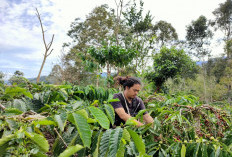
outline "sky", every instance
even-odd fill
[[[43,60],[43,56],[45,49],[43,43],[41,30],[39,21],[35,14],[36,12],[35,7],[39,10],[45,31],[45,36],[47,43],[49,43],[54,33],[54,40],[52,46],[53,51],[47,59],[41,75],[49,75],[53,66],[57,63],[59,63],[59,59],[62,53],[62,44],[71,40],[67,35],[67,33],[70,28],[70,24],[78,17],[84,20],[87,14],[91,12],[95,7],[103,4],[107,4],[112,8],[116,7],[114,0],[0,0],[0,71],[4,72],[7,76],[6,79],[13,75],[16,70],[21,70],[26,78],[30,78],[37,77],[41,65]],[[192,20],[196,20],[200,15],[204,15],[209,19],[213,19],[214,17],[212,13],[217,7],[218,9],[220,3],[224,3],[226,0],[144,0],[144,12],[150,11],[152,16],[154,17],[153,22],[154,24],[160,20],[168,21],[175,28],[180,39],[184,39],[186,34],[186,26],[190,24]],[[213,44],[213,55],[218,56],[223,53],[223,46],[215,41]],[[218,32],[215,36],[218,38],[222,38],[222,34]]]

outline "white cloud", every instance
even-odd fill
[[[73,22],[75,18],[80,17],[84,19],[89,12],[95,7],[107,3],[111,8],[115,8],[115,4],[114,0],[47,0],[22,0],[21,3],[14,3],[7,0],[1,0],[0,7],[0,32],[1,36],[0,41],[0,46],[6,51],[1,51],[1,56],[7,56],[9,50],[20,48],[25,48],[30,50],[30,52],[17,52],[13,57],[29,61],[34,61],[33,65],[36,65],[38,70],[43,58],[44,48],[40,25],[35,13],[35,7],[37,7],[41,15],[44,26],[47,44],[51,39],[53,33],[55,36],[52,48],[54,49],[52,53],[48,58],[47,63],[45,63],[46,74],[50,70],[55,61],[56,62],[62,48],[63,43],[70,41],[69,37],[66,35],[70,27],[71,22]],[[208,18],[213,18],[212,11],[217,8],[219,3],[225,2],[221,0],[194,0],[144,0],[144,4],[145,12],[149,10],[154,17],[154,22],[160,20],[164,20],[171,23],[173,25],[182,40],[185,36],[186,25],[190,24],[192,20],[196,20],[200,15],[204,15]],[[221,52],[224,50],[219,46],[215,46],[216,53]],[[20,65],[26,64],[25,65],[25,67],[16,66],[19,68],[31,67],[25,63],[15,63]],[[35,74],[30,75],[38,75],[36,70]]]
[[[15,63],[14,61],[4,60],[0,60],[1,64],[1,68],[4,69],[26,69],[24,65],[21,63]]]

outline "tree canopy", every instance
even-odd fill
[[[157,42],[161,42],[160,48],[161,47],[165,45],[163,44],[170,42],[170,41],[174,41],[178,39],[178,36],[174,27],[169,23],[165,21],[160,20],[160,21],[155,24],[153,28],[153,30],[156,36],[156,40]]]
[[[214,14],[216,19],[214,20],[213,21],[212,25],[216,27],[214,28],[221,29],[225,34],[225,40],[227,40],[231,39],[232,31],[232,1],[230,0],[226,0],[226,2],[220,4],[219,7],[214,10],[213,13]]]
[[[212,35],[212,31],[209,29],[209,25],[207,24],[207,20],[205,16],[201,16],[196,20],[191,22],[191,24],[187,26],[187,30],[186,28],[187,33],[186,38],[187,42],[187,46],[189,47],[192,54],[197,57],[200,58],[210,54],[210,51],[208,47],[206,46],[210,45],[210,40],[208,39],[211,39],[213,34]]]
[[[197,71],[196,68],[196,63],[187,55],[183,49],[181,50],[179,50],[174,47],[170,48],[164,47],[160,50],[160,53],[155,54],[154,58],[153,69],[153,70],[147,73],[147,79],[154,82],[157,91],[160,91],[161,87],[168,78],[173,78],[179,75],[183,77],[184,76],[190,77],[189,76],[191,75],[185,75],[188,73],[192,73],[193,71]]]

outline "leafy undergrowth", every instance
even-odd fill
[[[114,122],[115,114],[110,102],[115,101],[111,96],[118,91],[111,89],[98,88],[91,86],[81,87],[70,85],[63,85],[59,86],[43,84],[39,85],[31,84],[24,86],[10,86],[0,85],[0,142],[0,156],[58,156],[62,157],[73,156],[98,156],[102,157],[145,156],[198,156],[202,157],[209,156],[232,156],[232,148],[231,107],[228,105],[219,106],[206,104],[201,104],[197,98],[191,95],[181,96],[163,96],[161,95],[149,96],[147,101],[147,110],[154,119],[154,124],[148,124],[138,128],[132,119],[125,124],[119,127],[111,127]],[[143,121],[142,116],[145,110],[140,112],[135,118]]]

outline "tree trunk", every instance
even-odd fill
[[[230,106],[231,104],[231,96],[232,92],[231,89],[231,85],[229,83],[228,90],[228,102]]]
[[[207,95],[206,86],[206,69],[204,65],[205,64],[201,64],[203,65],[203,76],[204,90],[204,95],[205,103],[208,103]],[[203,61],[204,63],[204,58]]]
[[[110,66],[108,62],[107,64],[107,76],[108,80],[110,79],[111,74],[110,70]],[[109,80],[107,83],[107,87],[110,88],[110,83]]]
[[[97,75],[96,86],[98,89],[99,83],[99,70],[97,66]]]
[[[44,66],[46,60],[46,56],[44,54],[44,57],[40,70],[36,80],[37,83],[39,83],[41,74],[42,72],[42,70]]]
[[[205,75],[203,75],[204,89],[204,95],[205,103],[208,103],[206,96],[207,92],[206,91],[206,84]]]
[[[51,53],[53,50],[53,49],[49,52],[50,49],[53,42],[54,37],[54,33],[51,40],[48,44],[47,44],[45,40],[45,30],[44,32],[42,21],[38,10],[36,7],[36,12],[37,12],[36,14],[39,20],[42,33],[43,42],[45,47],[45,50],[44,57],[40,70],[36,80],[37,80],[37,82],[38,84],[40,80],[40,76],[45,63],[46,59]]]
[[[122,12],[123,0],[120,0],[119,4],[118,2],[117,4],[116,0],[115,1],[115,3],[117,7],[117,24],[116,22],[117,25],[115,31],[116,40],[117,46],[119,45],[119,41],[118,37],[119,29],[120,20]],[[120,12],[119,10],[120,8]]]

